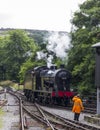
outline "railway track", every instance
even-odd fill
[[[53,113],[51,113],[45,110],[38,105],[36,104],[32,105],[31,104],[31,109],[30,109],[28,104],[27,107],[24,105],[24,109],[32,116],[39,119],[39,121],[41,121],[46,123],[48,127],[49,126],[51,129],[52,130],[52,129],[55,130],[67,130],[65,129],[70,130],[91,130],[89,129],[94,130],[99,130],[99,129],[93,126],[91,126],[78,122],[68,119],[64,118]],[[36,108],[37,106],[38,110]],[[44,121],[47,121],[47,124],[46,122]],[[39,109],[39,114],[38,112]],[[35,110],[34,108],[35,106]],[[48,123],[49,121],[49,125]],[[50,127],[51,126],[53,127]]]
[[[64,118],[60,116],[55,114],[55,118],[60,120],[61,123],[61,121],[65,124],[70,124],[68,125],[76,129],[85,130],[89,130],[89,129],[93,130],[97,130],[99,129],[93,126],[90,126],[86,124],[72,120],[68,119],[69,118]],[[53,116],[53,114],[45,110],[41,108],[44,112],[45,111],[45,113],[47,113],[49,115]]]
[[[4,104],[7,104],[7,100],[5,99],[6,100],[1,100],[0,103],[0,108],[1,108],[6,105]]]
[[[44,122],[44,116],[42,120],[42,118],[37,116],[38,115],[33,115],[33,113],[29,111],[30,105],[27,104],[27,101],[26,103],[26,107],[24,107],[23,103],[24,101],[20,99],[22,98],[18,95],[16,94],[18,93],[14,93],[10,91],[8,93],[14,96],[18,99],[19,103],[19,112],[20,116],[19,125],[19,130],[23,130],[27,128],[28,128],[27,122],[27,118],[26,118],[24,110],[25,111],[31,116],[31,118],[35,119],[34,118],[42,123],[42,128],[44,126],[45,129],[43,130],[46,130],[50,128],[52,130],[53,130],[53,128],[50,124],[48,120],[46,120],[46,117]],[[38,107],[38,113],[41,113],[41,110],[40,112]],[[35,108],[34,109],[36,112]],[[33,104],[32,106],[34,106]],[[28,110],[27,108],[28,106]]]
[[[56,109],[60,109],[64,110],[68,109],[66,110],[72,110],[72,105],[64,107],[65,106],[52,105],[48,104],[42,105],[44,104],[39,103],[40,105],[45,106]],[[88,104],[86,108],[86,106],[83,108],[85,108],[83,112],[84,113],[92,114],[96,114],[96,108],[92,107],[94,108],[90,107],[88,107]],[[21,99],[25,99],[25,95],[24,97],[23,93],[19,92],[18,91],[19,95],[23,98]]]
[[[39,123],[40,121],[43,128],[44,126],[44,130],[50,129],[51,130],[67,130],[65,129],[70,130],[91,130],[89,129],[94,130],[99,130],[99,128],[88,125],[78,122],[68,119],[64,118],[53,113],[51,113],[43,109],[40,105],[31,103],[26,101],[27,100],[24,100],[25,98],[23,94],[21,96],[21,92],[19,95],[16,91],[16,93],[10,92],[8,93],[12,94],[17,97],[17,98],[22,99],[23,99],[23,101],[21,100],[20,101],[20,113],[21,111],[20,121],[21,125],[20,123],[20,130],[24,130],[26,125],[28,128],[29,126],[27,126],[26,118],[27,117],[23,114],[26,112],[29,114],[32,119],[36,119]],[[60,107],[59,109],[61,109]]]
[[[72,120],[66,119],[56,115],[56,114],[49,113],[49,115],[48,117],[47,114],[49,112],[47,112],[40,107],[39,106],[39,110],[40,110],[43,112],[41,113],[46,113],[47,118],[46,116],[47,119],[45,119],[45,118],[40,116],[36,114],[37,112],[36,108],[34,111],[33,105],[34,107],[33,103],[27,103],[29,102],[23,101],[25,103],[26,102],[26,104],[24,104],[24,109],[26,109],[26,110],[31,112],[29,112],[30,114],[30,115],[34,113],[35,115],[35,119],[37,115],[37,119],[38,117],[41,121],[42,119],[42,123],[43,122],[48,119],[51,124],[52,121],[52,125],[50,126],[57,126],[58,127],[59,126],[61,130],[61,128],[65,129],[69,129],[72,130],[70,129],[74,130],[73,129],[77,130],[75,129],[79,130],[77,129],[83,130],[87,130],[92,129],[90,130],[94,129],[92,130],[98,130],[98,128],[84,124],[81,123],[80,125],[80,122],[76,122]],[[30,109],[30,105],[32,109],[31,111]],[[53,119],[57,119],[57,121],[53,121],[55,120]],[[50,115],[52,115],[52,118],[50,118],[51,116]],[[53,128],[56,129],[60,129],[58,128]],[[59,123],[58,121],[59,119],[60,121]],[[62,119],[62,124],[61,122]],[[42,114],[44,115],[46,114],[44,114]],[[70,125],[69,123],[70,121]],[[48,124],[47,122],[46,124]],[[27,105],[27,108],[26,107]]]
[[[50,105],[48,104],[44,105],[40,103],[38,103],[42,106],[45,106],[56,109],[64,110],[68,109],[66,110],[72,110],[72,105],[70,106],[65,106],[67,107],[55,105]],[[84,107],[84,109],[83,113],[94,114],[96,114],[96,108],[94,108]]]
[[[72,105],[64,107],[65,106],[52,105],[48,104],[42,105],[44,104],[38,103],[43,106],[47,106],[55,109],[59,109],[66,110],[67,109],[68,110],[72,110]],[[96,108],[92,107],[94,108],[90,107],[88,107],[88,104],[86,108],[86,105],[85,108],[83,112],[85,113],[92,114],[96,114]],[[15,91],[13,92],[23,100],[26,100],[26,98],[23,93],[22,91]],[[1,93],[3,92],[2,90]],[[9,93],[11,92],[10,90]]]
[[[18,97],[16,94],[13,93],[13,92],[6,91],[6,92],[5,91],[2,91],[2,93],[1,93],[3,95],[3,97],[5,97],[5,99],[3,101],[0,101],[0,109],[1,107],[6,106],[7,107],[7,112],[10,112],[8,111],[8,104],[7,103],[9,99],[8,99],[8,94],[9,94],[14,97],[13,99],[15,100],[15,103],[17,103],[16,105],[15,104],[9,105],[9,106],[11,106],[9,107],[10,108],[10,107],[15,107],[16,106],[20,108],[18,110],[19,110],[19,121],[17,126],[18,126],[17,129],[19,129],[19,130],[26,130],[24,129],[24,123],[23,123],[23,119],[25,119],[23,118],[23,108],[22,108],[22,101],[20,97]],[[14,126],[13,126],[13,129],[14,129]],[[17,98],[15,99],[15,98]],[[12,109],[11,110],[12,111]],[[7,123],[5,122],[5,123]],[[7,104],[7,105],[6,105]]]
[[[64,110],[68,109],[66,110],[72,110],[72,105],[66,106],[67,107],[55,105],[46,104],[42,105],[44,104],[38,102],[40,105],[45,106],[56,109],[60,109]],[[83,112],[84,113],[92,114],[96,114],[96,107],[95,109],[93,105],[93,109],[92,107],[88,107],[88,104],[86,108],[86,104],[85,107],[83,108],[85,108]],[[26,98],[23,93],[24,92],[16,91],[16,92],[23,100],[27,100],[24,98]]]
[[[54,128],[49,121],[42,110],[40,110],[40,108],[36,106],[36,105],[35,103],[32,107],[33,109],[30,109],[29,106],[27,106],[23,105],[23,108],[25,111],[26,112],[33,118],[34,118],[38,121],[39,121],[40,124],[41,122],[42,127],[46,130],[46,129],[55,130]],[[33,107],[34,107],[35,108],[33,108]]]

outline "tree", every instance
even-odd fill
[[[80,8],[80,10],[75,12],[73,18],[71,22],[72,22],[73,27],[70,33],[71,33],[71,47],[68,54],[68,67],[72,73],[73,75],[73,84],[75,88],[76,86],[81,90],[79,91],[83,91],[87,89],[92,91],[92,88],[96,89],[95,88],[94,82],[95,76],[94,78],[95,72],[95,60],[93,50],[91,46],[96,43],[100,41],[100,10],[99,5],[100,7],[100,1],[98,0],[86,0],[84,3],[79,6]]]
[[[9,34],[5,36],[5,41],[4,41],[5,43],[3,47],[4,52],[3,59],[4,57],[4,62],[2,59],[3,64],[6,66],[7,72],[7,78],[12,79],[10,80],[15,79],[18,81],[19,81],[19,77],[18,74],[20,70],[21,65],[26,61],[27,61],[29,57],[33,54],[35,49],[36,49],[36,46],[34,42],[31,38],[28,37],[27,33],[21,30],[12,30],[7,33]]]

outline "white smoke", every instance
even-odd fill
[[[69,48],[70,43],[70,39],[67,33],[63,33],[62,31],[62,33],[56,32],[52,32],[48,39],[48,43],[47,48],[48,51],[51,51],[55,53],[57,57],[64,58],[68,55],[67,54],[66,52]]]
[[[70,39],[68,33],[62,32],[50,32],[49,38],[48,36],[46,39],[47,42],[48,40],[48,43],[46,47],[49,53],[51,50],[56,56],[62,59],[65,59],[63,58],[67,57],[67,51],[69,48],[70,43]],[[53,55],[49,55],[48,57],[48,54],[41,51],[39,52],[37,52],[37,57],[38,59],[42,59],[46,60],[48,68],[49,67],[52,65]]]
[[[54,56],[50,55],[49,56],[47,59],[47,65],[50,69],[50,66],[52,66],[52,63],[53,57]]]
[[[47,58],[47,53],[41,52],[43,51],[38,51],[37,54],[37,58],[38,60],[43,59],[47,62],[47,65],[50,69],[50,65],[51,67],[52,65],[53,56],[51,55],[50,54]]]
[[[37,54],[37,59],[40,59],[38,60],[43,59],[47,60],[47,53],[45,53],[42,51],[38,51]]]

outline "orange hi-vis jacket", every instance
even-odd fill
[[[79,113],[84,110],[83,104],[81,99],[79,97],[75,96],[74,96],[72,100],[74,103],[72,110],[72,112]]]

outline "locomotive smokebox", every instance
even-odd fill
[[[100,115],[100,42],[98,43],[97,43],[91,46],[95,48],[96,48],[96,62],[95,75],[95,85],[97,88],[97,114]]]

